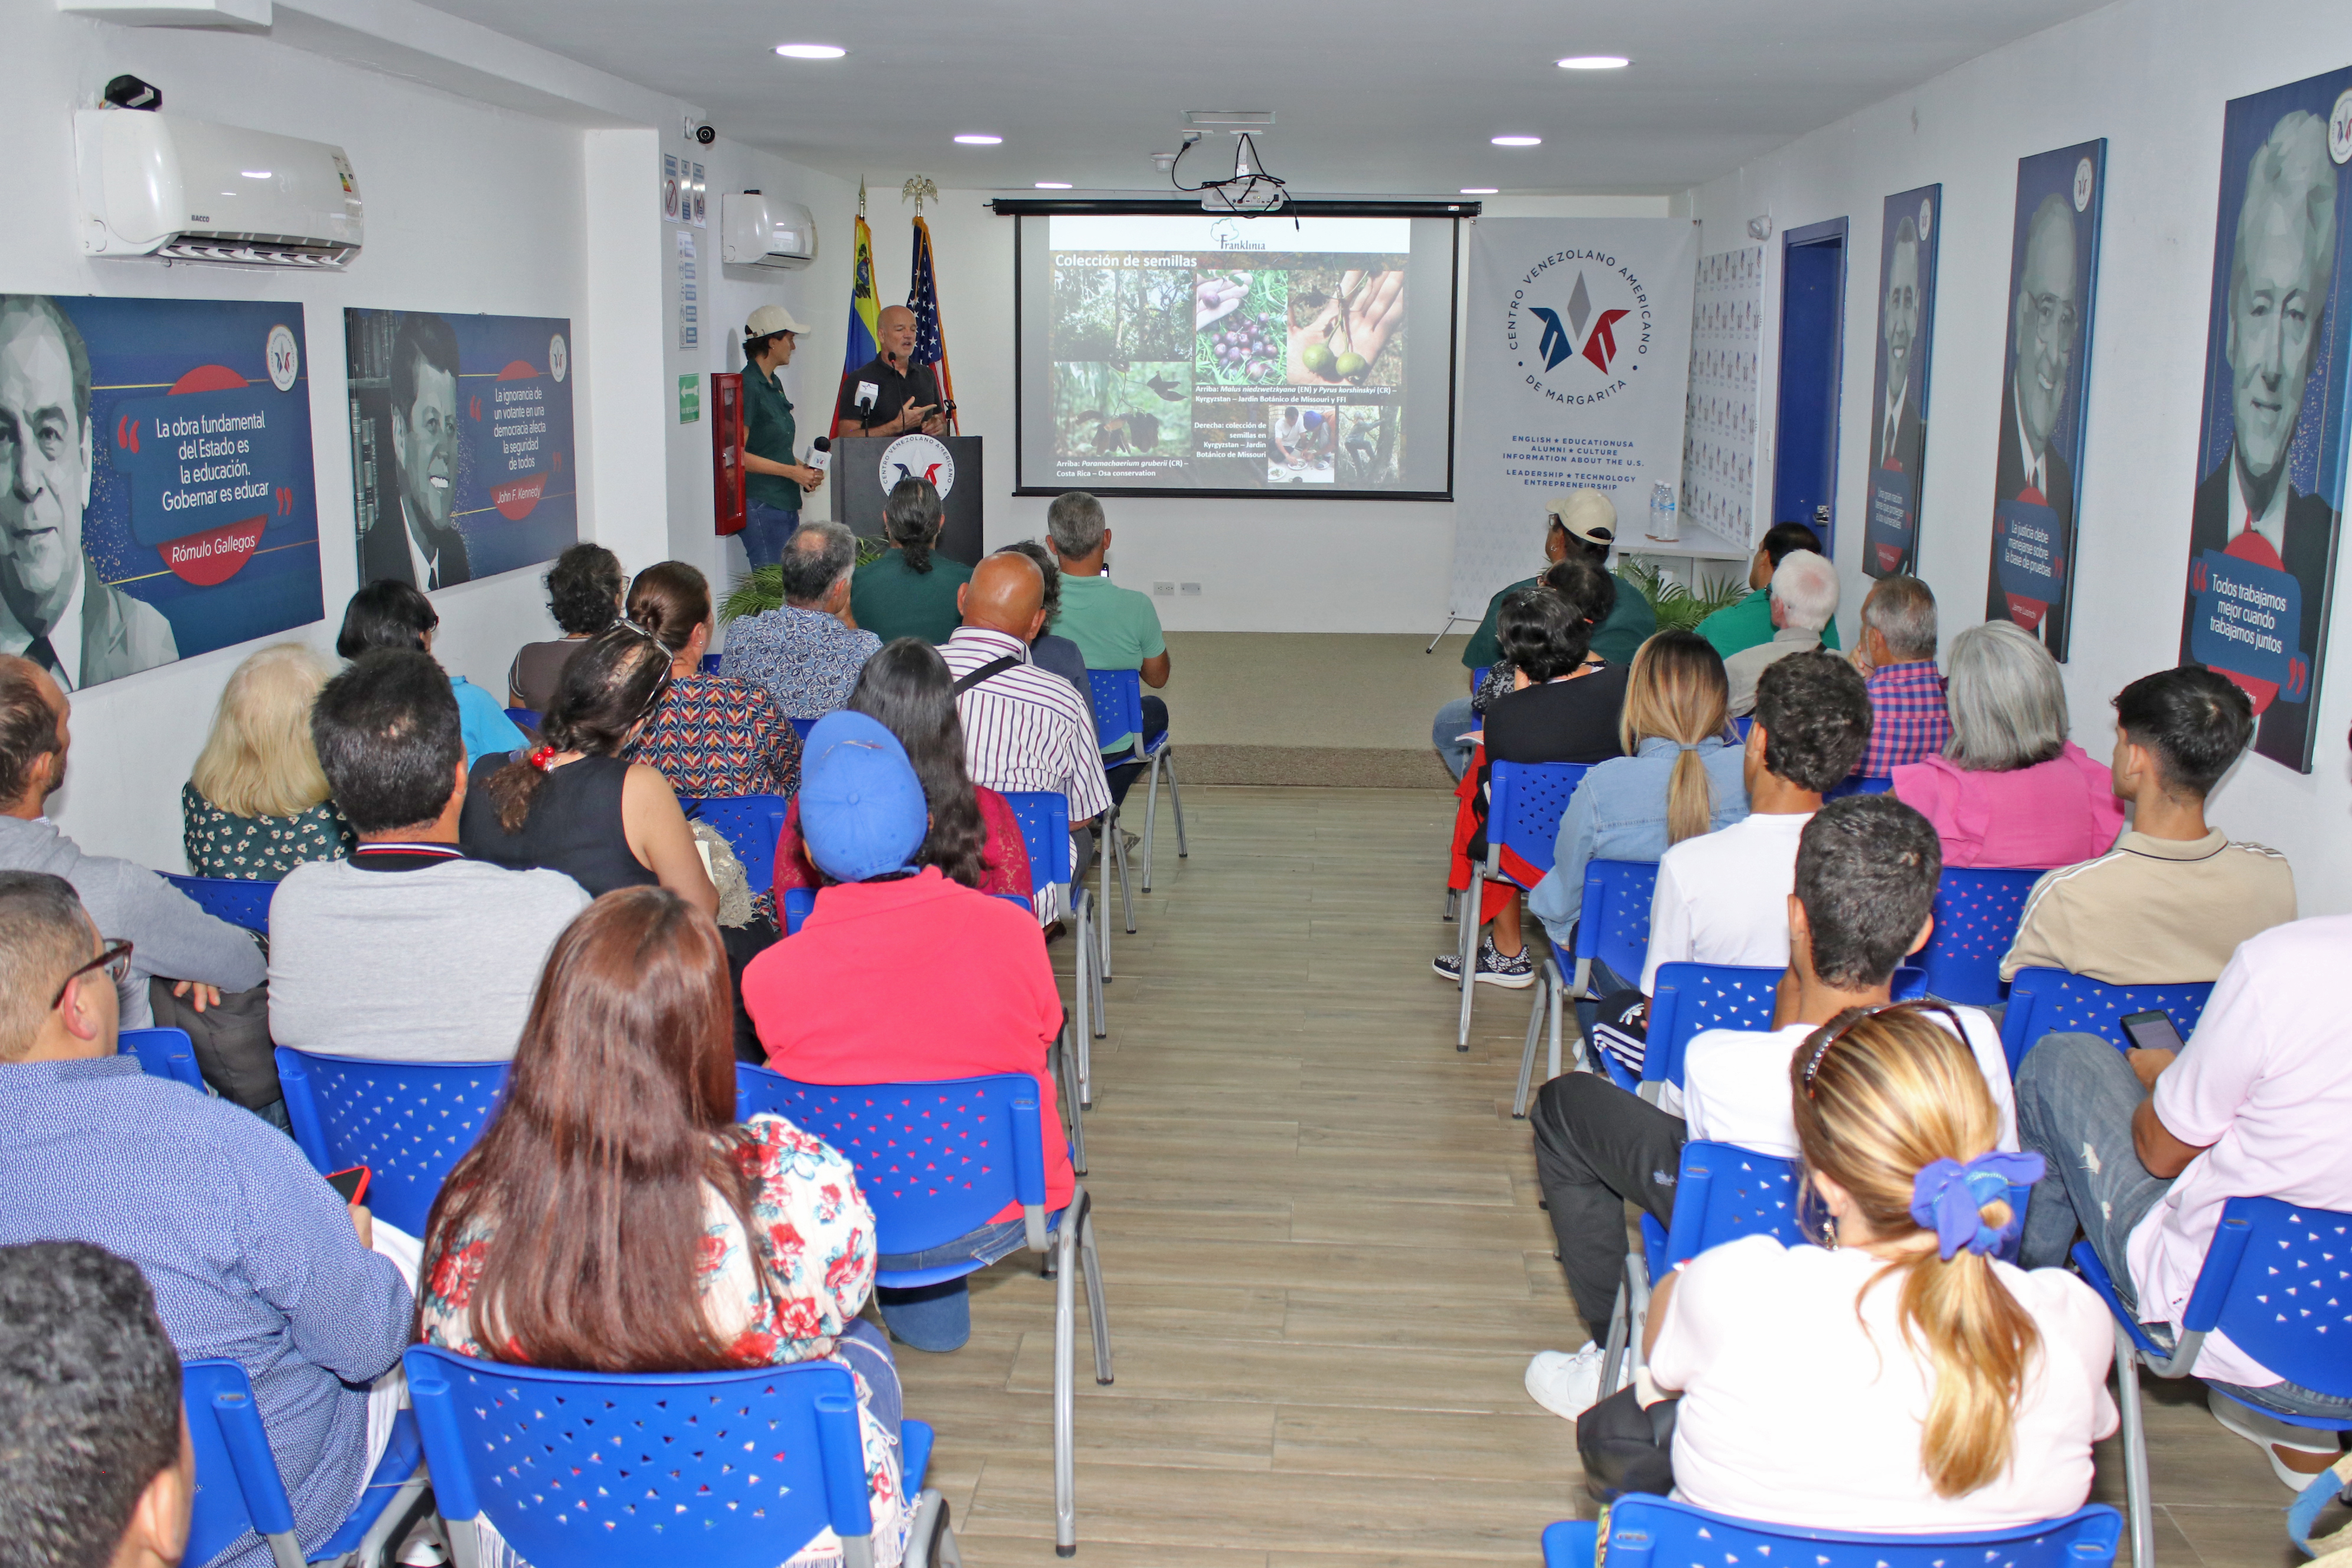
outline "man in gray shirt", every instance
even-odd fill
[[[336,801],[361,841],[349,861],[309,862],[287,875],[270,906],[270,1023],[278,1045],[374,1059],[482,1061],[512,1057],[553,941],[591,900],[572,879],[550,869],[513,870],[467,858],[457,845],[467,773],[459,712],[448,679],[429,655],[380,649],[364,654],[321,689],[311,714],[312,741]]]

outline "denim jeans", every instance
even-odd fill
[[[1168,709],[1163,699],[1147,694],[1141,700],[1144,742],[1147,750],[1167,732],[1170,724]],[[1114,805],[1122,805],[1129,789],[1150,771],[1148,763],[1110,767],[1106,776]],[[1107,763],[1117,760],[1115,755],[1106,757]]]
[[[740,536],[750,563],[754,567],[779,563],[784,546],[800,525],[801,514],[797,510],[788,510],[761,502],[746,500],[745,525]]]
[[[902,1389],[886,1333],[863,1319],[853,1321],[837,1339],[840,1356],[866,1381],[870,1396],[866,1408],[895,1443],[899,1438],[903,1412]]]
[[[924,1352],[943,1352],[958,1350],[970,1337],[970,1309],[966,1278],[961,1277],[940,1283],[908,1289],[877,1287],[876,1296],[884,1322],[900,1342]],[[988,1266],[1025,1245],[1026,1230],[1024,1220],[1019,1217],[986,1224],[963,1236],[914,1254],[881,1256],[877,1269],[885,1273],[931,1268],[969,1260]]]
[[[1475,743],[1460,741],[1455,737],[1479,728],[1479,718],[1473,708],[1471,699],[1466,697],[1447,702],[1439,709],[1433,723],[1432,740],[1441,760],[1457,783],[1467,770],[1475,751]]]

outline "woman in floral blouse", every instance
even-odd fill
[[[800,738],[764,686],[703,671],[700,664],[711,640],[712,611],[709,583],[699,569],[671,560],[640,572],[628,592],[629,618],[657,638],[672,656],[672,682],[627,757],[660,770],[678,795],[688,796],[795,795],[799,787]]]
[[[286,643],[259,649],[236,668],[224,689],[208,739],[183,790],[184,839],[187,861],[194,874],[213,878],[278,881],[299,863],[345,858],[356,838],[333,804],[310,740],[310,719],[316,695],[331,672],[324,658],[301,644]]]
[[[468,1356],[543,1367],[613,1373],[696,1371],[828,1359],[850,1370],[859,1395],[877,1563],[901,1562],[906,1521],[900,1488],[899,1386],[885,1334],[859,1318],[877,1268],[872,1217],[848,1160],[782,1118],[765,1114],[735,1126],[731,1005],[724,949],[709,919],[671,893],[647,886],[602,896],[556,941],[515,1058],[499,1116],[449,1175],[427,1221],[416,1316],[419,1339]],[[828,1530],[797,1550],[780,1542],[779,1560],[813,1563],[839,1559],[838,1542]],[[483,1562],[515,1561],[485,1523]]]

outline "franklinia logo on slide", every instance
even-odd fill
[[[1603,251],[1571,248],[1544,258],[1522,278],[1506,311],[1505,344],[1525,374],[1526,385],[1550,401],[1571,404],[1599,403],[1625,389],[1624,373],[1637,370],[1650,345],[1653,314],[1645,286],[1631,268]],[[1560,268],[1578,267],[1564,301],[1554,291]]]

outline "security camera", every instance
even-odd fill
[[[133,75],[118,75],[107,84],[103,95],[104,101],[112,108],[148,110],[159,110],[163,100],[161,90]]]
[[[694,138],[697,142],[706,146],[715,142],[717,136],[715,127],[708,123],[698,124],[694,131]]]

